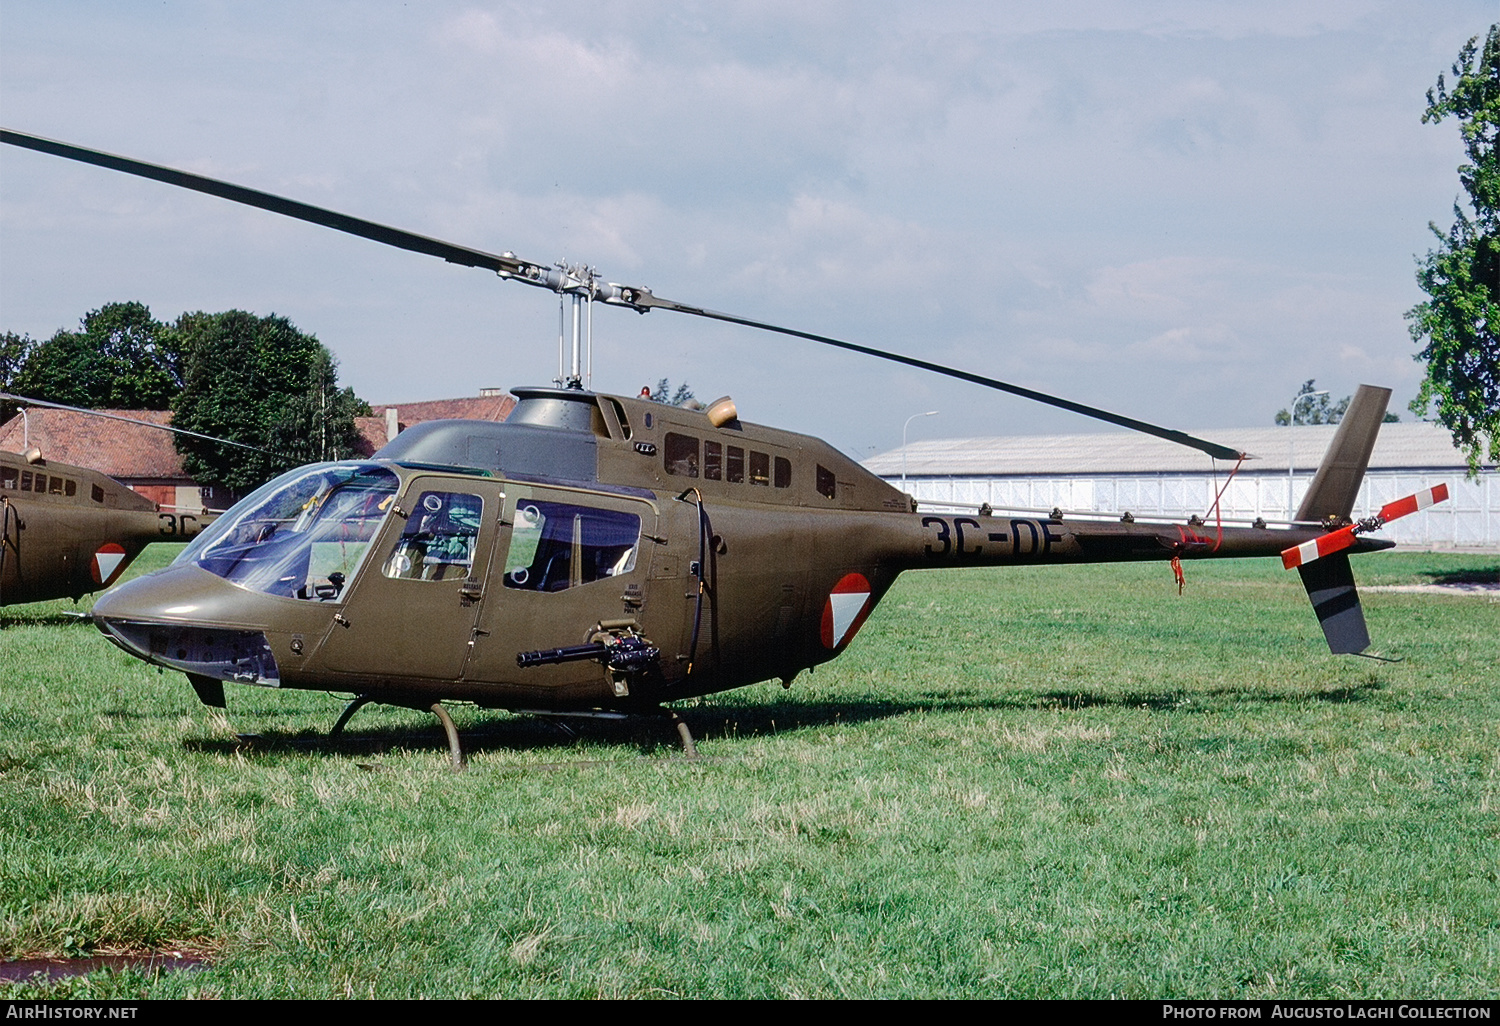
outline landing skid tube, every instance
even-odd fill
[[[534,709],[513,710],[518,714],[536,716],[547,720],[570,737],[576,737],[577,733],[560,721],[565,717],[576,718],[617,720],[627,718],[630,714],[611,711],[591,711],[563,712]],[[663,706],[642,714],[665,719],[675,727],[686,759],[695,759],[699,757],[692,734],[687,724],[675,710]]]
[[[453,720],[441,703],[437,702],[427,708],[438,717],[444,730],[454,771],[462,771],[466,765],[466,758]],[[699,758],[693,736],[687,723],[675,710],[660,706],[652,715],[665,719],[675,727],[686,759]],[[577,737],[576,732],[560,721],[563,716],[612,719],[623,718],[627,714],[608,712],[594,713],[588,712],[564,713],[542,710],[516,710],[519,714],[540,716],[556,726],[570,737]],[[377,700],[370,694],[361,694],[351,701],[341,713],[327,735],[330,740],[339,737],[354,714],[366,705]]]
[[[436,715],[442,724],[446,734],[448,742],[453,771],[458,772],[464,770],[466,762],[465,756],[460,744],[455,724],[447,711],[440,702],[434,702],[429,709]]]
[[[369,694],[361,694],[348,704],[342,712],[329,732],[328,738],[333,739],[340,736],[345,726],[355,713],[365,705],[374,700]]]

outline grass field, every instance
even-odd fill
[[[915,573],[903,577],[845,656],[792,685],[763,684],[686,707],[705,760],[686,764],[660,724],[584,726],[577,742],[534,720],[457,707],[471,770],[455,776],[433,717],[372,707],[357,716],[343,745],[323,739],[342,703],[326,695],[229,687],[229,720],[199,705],[183,678],[130,660],[59,603],[0,610],[0,957],[179,950],[208,954],[207,970],[165,975],[103,971],[57,984],[0,986],[0,997],[453,997],[1492,997],[1500,996],[1500,606],[1488,599],[1367,591],[1364,601],[1377,649],[1402,663],[1329,656],[1298,580],[1273,561],[1189,565],[1181,599],[1165,565]],[[1364,586],[1500,573],[1500,556],[1381,554],[1355,560]]]

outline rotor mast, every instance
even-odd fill
[[[593,347],[592,340],[592,302],[609,300],[600,295],[600,281],[596,270],[586,265],[574,265],[559,260],[550,268],[541,268],[536,265],[525,265],[526,270],[537,273],[528,277],[498,269],[497,274],[503,278],[527,281],[553,288],[559,296],[558,372],[554,381],[560,388],[591,389]],[[571,299],[571,346],[569,346],[568,306]],[[605,289],[621,290],[621,286],[606,282]],[[513,254],[506,252],[503,257],[514,258]]]

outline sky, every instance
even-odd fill
[[[1459,197],[1457,125],[1422,125],[1426,91],[1498,14],[1493,0],[1107,3],[596,3],[0,2],[0,125],[201,173],[482,250],[594,265],[606,280],[649,287],[660,296],[947,364],[1212,438],[1212,429],[1267,425],[1309,377],[1339,398],[1364,382],[1390,386],[1402,415],[1422,376],[1402,313],[1422,299],[1413,272]],[[558,301],[544,291],[182,190],[8,146],[0,147],[0,329],[44,338],[110,301],[140,300],[166,321],[185,311],[241,309],[285,316],[336,353],[343,382],[372,403],[401,403],[549,381],[557,374]],[[593,387],[630,396],[661,378],[688,383],[701,400],[732,394],[744,419],[814,434],[860,458],[898,446],[909,417],[911,438],[1114,430],[1007,394],[787,338],[670,313],[595,308]]]

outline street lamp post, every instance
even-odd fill
[[[1288,520],[1294,519],[1295,515],[1294,492],[1294,437],[1289,435],[1288,444]],[[1298,405],[1305,400],[1310,400],[1316,396],[1329,394],[1326,389],[1317,391],[1300,393],[1295,397],[1290,409],[1288,427],[1295,426],[1295,418]]]
[[[906,452],[907,438],[907,430],[912,420],[922,417],[938,415],[939,411],[929,411],[922,413],[914,414],[906,420],[903,426],[902,455],[902,490],[905,491],[907,486],[907,456]]]

